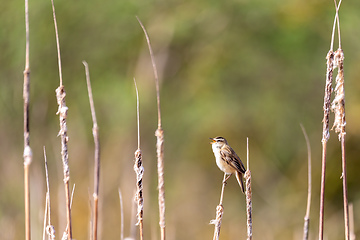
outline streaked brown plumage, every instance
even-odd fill
[[[209,138],[213,141],[211,142],[212,146],[212,149],[214,153],[216,160],[217,166],[225,173],[230,175],[224,180],[226,181],[232,174],[236,174],[235,175],[243,193],[244,193],[244,189],[243,176],[246,170],[242,162],[238,156],[235,152],[228,144],[226,139],[222,137],[217,137],[213,138]]]

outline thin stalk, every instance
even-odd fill
[[[144,26],[138,17],[136,16],[137,19],[140,25],[144,32],[147,42],[151,59],[153,69],[155,80],[156,85],[157,101],[158,119],[158,128],[161,128],[161,119],[160,102],[160,98],[159,81],[157,69],[155,60],[153,52],[151,46],[150,40],[147,32]]]
[[[337,22],[338,32],[339,48],[341,48],[341,39],[340,28],[339,13],[338,13],[342,0],[340,0],[338,4],[337,5],[336,0],[334,0],[335,7],[336,11],[336,15],[335,17]]]
[[[216,209],[216,218],[210,221],[210,224],[214,224],[215,225],[214,230],[213,240],[219,240],[221,226],[223,213],[224,213],[223,201],[224,191],[226,185],[226,181],[227,175],[228,174],[224,173],[224,177],[222,183],[222,188],[221,193],[220,200],[219,204]]]
[[[124,240],[124,216],[123,205],[123,201],[121,191],[119,187],[118,192],[119,196],[120,210],[121,225],[120,226],[120,240]]]
[[[53,226],[51,224],[51,210],[50,191],[49,180],[48,167],[46,153],[45,146],[43,147],[44,155],[45,167],[46,185],[47,190],[46,193],[46,205],[44,223],[44,233],[46,230],[46,234],[47,234],[49,239],[52,240],[56,239],[55,238],[55,230]],[[46,223],[46,219],[47,221],[47,226]]]
[[[158,187],[159,195],[158,193],[159,213],[159,222],[160,228],[161,240],[165,240],[165,199],[164,176],[164,132],[162,128],[161,121],[160,98],[159,82],[157,70],[153,52],[151,46],[149,37],[145,28],[139,18],[137,16],[137,19],[144,32],[149,50],[153,68],[155,79],[157,98],[158,122],[158,127],[154,134],[157,138],[157,144],[156,142],[157,150],[157,158],[158,180]]]
[[[330,112],[331,96],[333,77],[333,70],[334,68],[333,63],[334,57],[334,53],[331,49],[327,55],[327,66],[326,79],[324,99],[324,104],[323,108],[324,112],[323,123],[322,151],[322,165],[321,170],[322,168],[321,177],[320,202],[319,225],[319,240],[323,240],[324,216],[324,208],[325,186],[326,160],[327,142],[330,136],[329,133],[329,122]]]
[[[346,162],[345,151],[345,133],[341,138],[341,142],[342,160],[342,172],[343,192],[344,216],[345,234],[345,238],[346,240],[350,240],[350,231],[349,212],[348,199],[347,180]]]
[[[303,134],[305,138],[307,148],[308,160],[308,189],[307,204],[306,213],[304,219],[304,229],[303,238],[304,240],[308,240],[309,234],[310,213],[311,201],[311,189],[312,185],[311,180],[312,182],[311,171],[311,148],[309,139],[305,129],[302,124],[300,124]]]
[[[26,160],[24,160],[24,192],[25,210],[25,238],[26,240],[30,240],[31,238],[30,219],[30,185],[29,172],[30,164],[25,163]]]
[[[163,156],[164,148],[163,144],[164,140],[164,134],[163,130],[158,128],[155,133],[155,134],[157,138],[157,154],[158,162],[157,166],[158,172],[158,189],[159,193],[158,197],[159,209],[160,220],[159,221],[161,237],[161,240],[165,240],[165,199],[164,178],[164,158]]]
[[[51,0],[53,16],[55,31],[57,47],[58,64],[59,70],[60,86],[56,90],[57,103],[59,105],[57,113],[59,115],[60,129],[59,133],[61,140],[61,153],[63,166],[64,182],[65,191],[66,207],[67,225],[66,230],[67,228],[67,238],[71,240],[72,238],[71,215],[71,199],[69,186],[70,176],[70,171],[68,163],[68,153],[67,142],[68,144],[67,126],[66,121],[68,108],[66,105],[65,99],[66,93],[63,85],[62,76],[61,58],[60,51],[60,46],[58,32],[54,2]]]
[[[41,239],[46,240],[46,230],[47,216],[48,204],[48,200],[46,196],[45,205],[44,215],[43,228],[43,238]]]
[[[138,90],[135,79],[134,77],[134,82],[136,91],[137,103],[137,121],[138,143],[138,147],[134,154],[135,156],[134,170],[136,174],[137,182],[136,186],[137,190],[135,195],[135,199],[137,203],[137,225],[139,225],[140,239],[141,240],[143,240],[143,207],[144,203],[143,194],[143,179],[144,169],[142,161],[142,153],[140,147],[140,125],[139,104],[139,97]]]
[[[30,185],[29,170],[32,160],[32,151],[30,147],[29,119],[29,113],[30,91],[30,76],[29,53],[29,23],[28,4],[28,0],[25,0],[25,30],[26,38],[25,61],[25,68],[23,73],[24,75],[23,89],[24,109],[24,150],[23,154],[24,164],[24,196],[25,218],[25,240],[31,240],[30,215]]]
[[[335,128],[335,132],[339,134],[339,140],[341,141],[342,163],[342,172],[343,194],[344,217],[345,229],[345,239],[348,240],[350,239],[349,223],[349,219],[347,185],[347,178],[345,148],[345,137],[346,133],[345,128],[346,124],[345,117],[345,101],[344,78],[344,55],[343,51],[340,47],[335,53],[334,59],[334,63],[338,70],[336,78],[335,97],[332,103],[332,110],[335,114],[335,118],[333,128]]]
[[[46,178],[47,188],[45,202],[45,211],[44,215],[43,230],[43,240],[47,239],[46,238],[46,227],[47,219],[48,203],[48,196],[49,198],[48,189],[49,191],[48,186],[48,178],[47,161],[46,156],[45,145],[43,148],[44,152],[45,168]]]
[[[342,161],[342,172],[343,194],[344,217],[345,231],[345,239],[348,240],[350,239],[348,199],[347,192],[347,176],[346,167],[345,144],[345,137],[346,133],[345,128],[346,123],[345,118],[345,101],[344,78],[344,54],[341,48],[341,42],[340,25],[339,16],[338,12],[341,4],[341,0],[340,0],[338,5],[336,2],[336,0],[334,0],[335,7],[336,11],[336,15],[335,17],[337,21],[338,35],[339,45],[338,49],[335,53],[334,58],[334,64],[338,69],[336,78],[335,97],[332,104],[332,109],[335,114],[335,118],[333,128],[335,128],[335,132],[339,133],[339,140],[341,141]]]
[[[354,240],[356,239],[354,222],[354,214],[353,205],[351,202],[349,205],[349,211],[350,227],[350,240]]]
[[[83,61],[83,65],[85,66],[86,78],[88,93],[93,124],[92,132],[93,134],[95,148],[94,153],[94,190],[93,197],[94,201],[93,218],[93,225],[92,229],[93,231],[92,235],[94,240],[97,240],[98,230],[98,204],[99,186],[100,164],[100,148],[99,133],[98,135],[99,130],[97,122],[95,109],[92,92],[89,70],[88,65],[86,61]]]
[[[340,7],[342,0],[339,1],[339,4],[336,3],[336,0],[334,0],[335,5],[336,13],[333,24],[332,35],[331,39],[330,50],[333,51],[334,39],[335,35],[335,31],[336,23],[338,23],[338,34],[339,42],[339,46],[341,49],[341,43],[340,32],[339,23],[338,10]]]
[[[351,236],[350,235],[349,209],[348,202],[347,176],[346,165],[345,137],[346,133],[345,128],[346,123],[345,118],[345,101],[344,78],[344,54],[341,45],[340,22],[338,13],[342,0],[340,0],[338,4],[336,4],[336,0],[334,0],[336,10],[336,14],[338,33],[339,46],[335,54],[334,60],[337,67],[338,67],[338,71],[336,79],[336,85],[335,89],[336,95],[332,105],[332,109],[335,113],[335,120],[334,122],[335,132],[339,132],[339,138],[341,142],[342,162],[342,173],[343,195],[344,216],[345,234],[345,239],[349,240]]]
[[[57,50],[58,56],[57,54],[58,60],[58,66],[59,72],[60,86],[62,86],[63,85],[62,74],[61,58],[60,53],[60,45],[59,40],[58,29],[56,17],[54,4],[53,0],[51,0],[52,6],[53,16],[55,31],[56,40]]]
[[[63,234],[62,239],[63,240],[69,240],[68,235],[68,225],[67,225]],[[70,209],[72,206],[73,198],[75,189],[75,185],[74,183],[73,188],[71,193],[70,204]]]
[[[246,190],[245,194],[246,196],[247,216],[247,240],[252,240],[252,198],[251,179],[251,174],[249,162],[249,140],[247,137],[247,169],[245,173],[246,186]]]
[[[335,55],[333,51],[334,38],[335,26],[336,22],[339,20],[338,15],[338,11],[342,0],[340,0],[338,6],[335,0],[336,13],[333,28],[330,49],[327,55],[327,66],[326,79],[324,100],[324,104],[323,111],[324,109],[323,127],[322,150],[322,166],[320,202],[319,227],[319,240],[323,240],[324,224],[324,208],[325,186],[326,159],[327,142],[330,136],[329,131],[329,117],[330,113],[331,97],[333,77],[333,71],[338,65],[336,63],[334,67],[334,59]],[[338,32],[340,38],[340,29]],[[341,42],[339,37],[339,45]],[[335,116],[335,123],[337,119]]]
[[[89,208],[90,215],[89,228],[89,239],[92,240],[93,240],[93,224],[94,226],[93,221],[94,217],[93,216],[93,204],[91,200],[91,195],[90,190],[88,187],[88,192]]]

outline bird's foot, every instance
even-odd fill
[[[232,174],[228,174],[230,175],[228,176],[223,180],[223,184],[226,185],[227,184],[227,180],[231,177]]]

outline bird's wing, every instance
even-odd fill
[[[246,170],[242,162],[235,152],[230,146],[224,145],[221,150],[220,153],[225,161],[231,166],[238,171],[244,174]]]

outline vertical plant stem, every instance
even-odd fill
[[[164,178],[164,163],[163,156],[164,148],[163,144],[164,140],[163,130],[160,128],[158,128],[155,133],[155,134],[157,138],[157,156],[158,160],[157,164],[158,174],[158,188],[159,194],[158,198],[159,206],[159,211],[160,219],[159,223],[161,232],[161,240],[165,240],[165,199]]]
[[[29,171],[30,165],[32,161],[32,151],[30,147],[29,119],[29,113],[30,91],[30,76],[29,53],[29,23],[28,4],[28,0],[25,0],[25,30],[26,38],[25,61],[25,68],[23,73],[24,75],[23,91],[24,107],[24,150],[23,154],[24,164],[24,195],[25,217],[25,240],[31,240],[30,217],[30,184]]]
[[[336,13],[333,24],[332,35],[331,39],[330,50],[333,51],[334,40],[335,34],[336,22],[338,22],[338,31],[339,45],[341,48],[341,42],[340,33],[339,22],[338,11],[340,7],[342,0],[339,1],[339,4],[336,3],[336,0],[334,0],[335,7],[336,11]]]
[[[41,239],[46,240],[46,229],[47,217],[48,203],[48,199],[46,196],[45,205],[44,215],[43,228],[43,238]]]
[[[49,180],[48,167],[46,153],[45,146],[43,147],[44,155],[45,167],[46,185],[47,190],[46,193],[46,210],[47,216],[45,216],[44,223],[45,225],[45,221],[47,218],[47,224],[45,228],[44,229],[44,233],[46,230],[47,235],[50,240],[54,240],[55,238],[55,230],[53,226],[51,224],[51,210],[50,191]]]
[[[120,240],[123,240],[124,238],[124,216],[123,205],[123,201],[121,191],[119,187],[118,192],[119,196],[120,210],[120,218],[121,222],[120,229]]]
[[[140,240],[143,240],[144,235],[143,234],[143,175],[144,169],[142,165],[142,156],[141,151],[142,150],[138,149],[135,152],[135,162],[134,169],[137,174],[137,191],[136,195],[137,209],[137,218],[138,220],[137,225],[139,225],[139,228]]]
[[[141,240],[143,240],[143,187],[143,180],[144,168],[142,162],[142,153],[140,147],[140,129],[139,102],[139,96],[137,87],[135,79],[134,78],[135,90],[136,88],[137,104],[137,121],[138,143],[138,147],[136,151],[135,152],[135,159],[134,170],[136,174],[137,178],[137,189],[135,197],[137,204],[137,225],[139,225],[140,239]]]
[[[23,93],[24,105],[24,148],[29,147],[30,140],[29,129],[29,112],[30,90],[30,76],[29,55],[29,29],[28,8],[28,0],[25,0],[25,17],[26,33],[26,37],[25,68],[23,73],[24,73]],[[25,159],[28,160],[32,160],[30,159]]]
[[[224,173],[224,177],[222,183],[223,183],[222,186],[221,194],[220,199],[219,205],[223,205],[223,200],[225,187],[227,183],[226,182],[227,175],[228,174]]]
[[[322,240],[323,238],[324,219],[324,204],[325,186],[325,180],[326,162],[326,142],[324,143],[322,143],[322,172],[321,179],[320,206],[319,226],[319,240]]]
[[[47,219],[48,210],[49,200],[49,188],[48,171],[47,162],[45,146],[43,147],[44,155],[45,168],[46,184],[47,188],[45,202],[45,210],[44,217],[43,234],[43,240],[45,240],[46,233]]]
[[[336,0],[334,0],[335,7],[336,11],[336,15],[335,17],[337,21],[338,35],[339,46],[334,56],[334,65],[338,68],[338,72],[336,78],[335,97],[332,104],[332,109],[335,114],[335,118],[333,128],[335,128],[335,132],[339,133],[339,140],[341,141],[342,161],[342,173],[343,195],[344,218],[345,232],[345,239],[348,240],[350,239],[350,230],[348,201],[347,184],[346,158],[345,149],[345,137],[346,133],[345,128],[346,123],[345,118],[345,101],[344,78],[344,54],[341,45],[340,23],[339,16],[339,9],[342,1],[340,0],[337,5]]]
[[[60,47],[58,31],[57,21],[56,19],[55,8],[53,0],[51,0],[52,5],[53,17],[55,30],[56,42],[57,46],[58,66],[59,72],[60,86],[62,86],[63,85],[62,72],[61,58],[60,51]]]
[[[63,167],[64,181],[65,193],[66,205],[67,227],[66,226],[67,232],[67,238],[71,240],[72,238],[71,215],[71,199],[69,186],[70,176],[70,171],[68,163],[68,155],[67,142],[68,144],[67,126],[66,121],[68,108],[66,104],[65,98],[66,94],[63,84],[62,77],[61,58],[60,51],[60,46],[58,32],[54,2],[51,0],[53,16],[55,31],[57,47],[58,64],[59,70],[60,86],[56,89],[56,93],[57,101],[59,107],[57,113],[59,115],[60,129],[59,133],[61,140],[61,152]]]
[[[247,240],[252,240],[252,198],[251,179],[251,173],[249,163],[249,142],[247,137],[247,169],[245,173],[246,185],[246,191],[245,196],[246,194],[247,215]]]
[[[98,135],[99,130],[97,122],[95,108],[93,98],[91,85],[90,78],[89,69],[88,65],[86,61],[83,61],[83,65],[85,66],[86,78],[88,93],[91,112],[92,116],[93,126],[92,130],[94,141],[95,148],[94,153],[94,190],[93,197],[94,201],[93,212],[93,228],[92,226],[93,234],[92,232],[93,238],[91,239],[97,240],[98,220],[98,204],[99,186],[100,164],[100,146],[99,133]]]
[[[344,55],[343,51],[340,47],[335,53],[334,58],[334,63],[338,70],[336,78],[335,97],[332,103],[332,109],[335,114],[335,118],[333,128],[335,128],[335,132],[339,133],[339,139],[341,143],[342,161],[342,172],[343,194],[344,217],[345,229],[345,239],[348,240],[350,239],[349,224],[348,204],[347,187],[347,173],[346,169],[345,138],[346,133],[345,128],[346,124],[345,117],[345,101],[344,78]]]
[[[161,121],[160,98],[159,82],[157,70],[153,52],[151,46],[149,37],[145,28],[139,18],[137,16],[137,19],[144,32],[149,50],[153,68],[155,79],[157,98],[158,122],[158,127],[154,134],[157,138],[157,144],[156,142],[157,150],[157,158],[158,180],[158,189],[159,193],[158,197],[159,207],[159,222],[160,228],[161,240],[165,240],[165,198],[164,175],[164,132],[162,128]]]
[[[216,209],[216,218],[210,221],[210,224],[214,224],[215,225],[214,230],[213,240],[219,240],[221,226],[223,213],[224,213],[223,201],[224,191],[226,184],[226,179],[227,175],[228,174],[224,173],[224,177],[222,183],[222,188],[221,193],[220,200],[219,204]]]
[[[336,11],[336,15],[335,18],[337,22],[338,32],[339,47],[341,50],[341,39],[340,28],[339,13],[338,13],[340,6],[342,2],[342,0],[340,0],[338,4],[337,5],[336,0],[334,0],[335,7]]]
[[[147,42],[151,59],[153,69],[155,80],[156,85],[157,101],[158,119],[158,128],[162,129],[161,128],[161,118],[160,101],[160,97],[159,82],[157,70],[156,64],[151,46],[149,37],[147,32],[144,26],[138,17],[136,16],[137,19],[140,25],[144,32]]]
[[[349,213],[348,200],[347,181],[346,161],[345,152],[345,134],[343,134],[343,136],[341,137],[341,141],[342,161],[342,176],[343,188],[344,214],[345,234],[345,239],[348,240],[350,239],[350,232]]]
[[[26,160],[24,162],[24,192],[25,210],[25,238],[26,240],[30,240],[31,238],[30,219],[30,183],[29,174],[30,162],[29,164],[25,162]],[[28,158],[30,157],[25,157]]]
[[[68,235],[68,225],[67,225],[62,237],[62,240],[69,240]],[[75,188],[76,185],[74,183],[73,188],[71,192],[70,203],[70,210],[72,206],[73,199]]]
[[[308,136],[305,129],[302,124],[300,124],[303,134],[305,138],[307,148],[308,162],[308,189],[307,204],[306,213],[304,219],[304,229],[303,238],[304,240],[308,240],[309,234],[310,213],[311,201],[311,190],[312,186],[311,167],[311,148]]]
[[[89,229],[89,240],[93,240],[93,225],[94,227],[93,221],[94,217],[93,210],[93,204],[91,200],[91,197],[90,188],[88,188],[88,194],[89,210],[90,214]]]
[[[355,240],[356,238],[354,227],[354,214],[353,205],[351,202],[349,205],[349,219],[350,225],[349,223],[350,227],[349,225],[350,233],[350,240]]]
[[[333,66],[334,54],[332,50],[330,50],[327,55],[327,64],[326,81],[325,85],[324,104],[323,109],[324,113],[323,124],[322,150],[322,165],[320,197],[320,202],[319,225],[319,240],[323,240],[324,217],[324,207],[325,185],[326,161],[326,156],[327,142],[329,138],[329,120],[330,112],[331,96],[333,77]]]
[[[335,25],[338,19],[338,10],[342,1],[340,0],[338,5],[336,5],[336,0],[335,3],[336,13],[333,26],[330,49],[326,57],[327,61],[326,81],[325,85],[324,104],[323,108],[324,112],[323,125],[322,150],[322,168],[320,196],[320,203],[319,226],[319,240],[323,240],[324,216],[324,207],[325,185],[326,159],[327,142],[330,136],[329,133],[329,117],[330,113],[331,97],[333,77],[333,71],[336,66],[334,66],[334,56],[333,47],[334,39]],[[339,32],[340,35],[340,29]],[[340,37],[339,40],[340,43]]]
[[[24,183],[25,189],[24,187],[25,205],[25,238],[26,240],[30,240],[31,238],[30,219],[30,191],[29,169],[29,165],[24,165]]]

